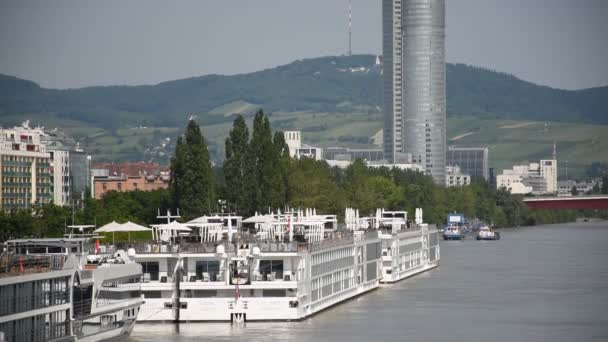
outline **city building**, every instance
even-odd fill
[[[169,172],[164,171],[159,175],[144,175],[130,176],[126,175],[114,176],[100,176],[108,173],[103,171],[96,169],[93,171],[94,177],[92,177],[92,197],[96,199],[101,199],[107,192],[112,191],[124,192],[140,190],[141,191],[150,191],[162,189],[167,189],[169,185]]]
[[[514,194],[553,194],[557,193],[557,160],[540,160],[540,163],[530,163],[526,165],[514,165],[512,169],[503,170],[502,173],[496,176],[496,188],[505,188]]]
[[[424,167],[420,164],[414,163],[392,163],[370,162],[366,162],[367,166],[370,167],[376,168],[385,167],[390,169],[411,170],[415,171],[422,172],[424,173],[425,171]]]
[[[91,157],[82,150],[77,142],[60,131],[55,129],[46,131],[41,137],[41,141],[46,147],[51,156],[51,163],[54,179],[54,203],[57,205],[68,205],[72,204],[72,199],[77,200],[83,200],[86,193],[89,189],[90,165]]]
[[[167,167],[164,167],[157,163],[135,162],[125,162],[123,163],[94,163],[91,172],[91,197],[99,199],[106,193],[110,191],[116,191],[123,192],[139,190],[142,191],[149,191],[169,188],[170,173]]]
[[[459,166],[446,166],[446,172],[445,187],[463,186],[471,184],[471,176],[468,174],[462,172]]]
[[[100,170],[107,170],[107,176],[115,176],[126,175],[130,176],[149,175],[158,175],[163,171],[167,171],[167,167],[162,167],[159,163],[151,162],[123,162],[119,163],[111,162],[106,162],[104,163],[94,163],[92,166],[93,169]]]
[[[449,146],[446,155],[446,164],[449,166],[458,166],[463,173],[470,175],[471,181],[489,181],[490,179],[489,175],[488,158],[489,153],[487,147],[472,148],[468,148]]]
[[[45,133],[39,128],[31,129],[27,121],[22,126],[9,129],[0,129],[0,203],[3,210],[22,209],[28,208],[35,204],[46,204],[53,202],[53,175],[51,166],[52,158],[45,145],[41,143],[41,137]]]
[[[357,149],[345,147],[329,147],[323,149],[323,159],[328,160],[350,160],[361,159],[367,161],[380,161],[384,160],[384,154],[382,149]]]
[[[421,163],[437,184],[445,184],[446,150],[446,90],[445,57],[445,0],[382,0],[383,36],[384,130],[383,134],[384,144],[384,157],[391,163],[399,162],[402,154],[409,154],[415,163]]]
[[[308,145],[302,143],[300,131],[284,131],[284,137],[285,141],[288,146],[290,155],[293,158],[311,158],[317,160],[323,160],[323,149],[321,148]]]
[[[602,179],[600,178],[590,180],[584,180],[580,181],[572,180],[558,181],[558,196],[569,197],[567,196],[572,196],[572,189],[576,187],[576,191],[579,195],[583,195],[592,192],[595,187],[601,189],[602,185]]]

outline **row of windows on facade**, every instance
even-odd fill
[[[353,255],[353,247],[346,247],[348,248],[343,248],[331,251],[320,253],[312,256],[312,265],[316,265],[340,258]]]
[[[220,262],[218,261],[196,261],[195,266],[195,276],[197,280],[217,281],[221,277]],[[282,279],[284,271],[284,260],[259,260],[259,273],[262,275],[273,275],[275,279]],[[151,280],[155,281],[159,280],[159,262],[142,262],[143,274],[149,274]]]
[[[32,179],[31,177],[6,177],[6,176],[2,178],[4,184],[5,183],[25,183],[30,184]],[[38,184],[52,183],[50,177],[37,177],[36,182]]]
[[[13,172],[14,174],[15,172],[22,173],[26,173],[30,174],[32,169],[30,168],[32,167],[14,166],[3,166],[2,168],[2,172],[5,173]],[[50,173],[50,168],[44,167],[42,168],[36,168],[36,172],[39,173]]]
[[[234,298],[234,290],[180,290],[180,298]],[[281,289],[262,289],[262,297],[293,297],[297,294],[297,289],[289,289],[285,290]],[[172,291],[143,291],[141,292],[145,299],[149,299],[172,298],[173,294]],[[241,298],[254,297],[254,289],[240,289],[239,292]],[[183,303],[179,303],[182,304],[181,308],[185,308]],[[168,309],[171,306],[167,306]]]
[[[32,205],[31,201],[24,199],[7,198],[3,198],[2,201],[3,206],[12,205],[23,205],[21,206]],[[40,198],[35,201],[35,203],[43,204],[46,204],[51,202],[51,198]]]
[[[57,305],[65,304],[69,302],[69,277],[37,280],[16,284],[11,284],[0,287],[0,316],[39,309]]]
[[[46,158],[39,158],[22,156],[2,155],[2,161],[21,162],[33,163],[35,159],[36,163],[48,163],[50,159]]]
[[[123,184],[122,182],[118,182],[117,184],[116,182],[118,190],[122,190]],[[103,190],[107,190],[107,183],[103,182],[105,183],[102,183],[102,188]],[[134,182],[133,181],[132,185],[134,188],[138,188],[138,183]]]

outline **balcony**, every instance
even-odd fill
[[[2,175],[7,176],[16,176],[27,177],[31,177],[31,172],[20,172],[8,171],[4,171],[3,170]]]

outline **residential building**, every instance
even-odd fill
[[[382,5],[383,27],[383,36],[384,130],[383,134],[384,144],[384,156],[389,163],[398,162],[402,153],[411,155],[413,162],[421,164],[437,184],[445,184],[446,148],[446,85],[445,62],[445,0],[383,0]]]
[[[445,187],[463,186],[471,184],[471,176],[468,174],[462,172],[459,166],[446,166],[446,172]]]
[[[109,162],[105,163],[93,163],[92,168],[97,170],[101,169],[108,170],[108,176],[115,176],[126,175],[130,176],[147,175],[157,175],[164,171],[168,171],[166,167],[161,166],[159,163],[151,162],[122,162],[120,163]]]
[[[22,209],[28,208],[35,204],[46,204],[53,202],[53,176],[51,168],[52,158],[45,145],[41,143],[41,137],[45,133],[39,128],[31,129],[27,121],[22,126],[9,129],[0,129],[0,203],[3,210]]]
[[[576,190],[579,195],[583,195],[591,192],[596,186],[601,189],[602,185],[602,181],[601,177],[596,179],[578,181],[574,180],[558,181],[558,196],[563,196],[565,197],[572,196],[572,189],[576,187]]]
[[[511,170],[503,170],[502,174],[496,176],[496,184],[497,188],[506,188],[512,193],[525,194],[529,193],[536,194],[553,194],[557,193],[557,160],[540,160],[540,163],[530,163],[526,165],[515,165]]]
[[[162,189],[167,189],[169,185],[169,173],[165,171],[158,175],[142,175],[130,176],[126,175],[114,176],[96,176],[92,177],[92,198],[101,199],[107,192],[112,191],[124,192],[140,190],[141,191],[150,191]],[[104,172],[97,169],[92,173],[95,175],[104,174]]]
[[[490,179],[489,175],[488,158],[489,153],[487,147],[468,147],[468,148],[449,146],[446,155],[446,164],[449,166],[458,166],[463,173],[470,175],[471,181],[489,181]]]

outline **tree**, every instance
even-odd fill
[[[186,218],[192,218],[205,213],[209,213],[216,208],[215,197],[215,177],[211,166],[208,149],[203,137],[199,126],[194,120],[190,120],[183,138],[180,137],[177,142],[175,155],[171,160],[171,179],[170,188],[175,205],[182,210],[182,212]]]
[[[284,185],[285,181],[280,160],[281,156],[285,154],[285,143],[281,136],[276,136],[276,143],[273,138],[269,120],[264,114],[262,110],[259,110],[254,117],[252,137],[249,146],[249,152],[247,156],[247,185],[248,199],[251,204],[249,214],[251,214],[255,211],[264,211],[268,208],[279,208],[285,205],[286,191]]]
[[[608,194],[608,175],[607,175],[603,177],[602,178],[602,182],[601,193],[604,194]]]
[[[575,185],[573,185],[571,189],[571,195],[574,196],[578,196],[578,191]]]
[[[238,212],[247,213],[251,211],[249,207],[250,203],[247,199],[247,188],[246,183],[249,176],[247,173],[247,156],[249,148],[249,132],[244,119],[241,115],[238,115],[233,124],[233,126],[225,143],[225,160],[223,166],[225,182],[225,192],[229,205],[234,206]]]
[[[281,206],[287,203],[288,178],[291,159],[289,152],[289,148],[285,141],[283,132],[275,132],[273,139],[273,145],[275,152],[275,166],[278,170],[279,177],[280,181],[275,189],[275,199]]]

